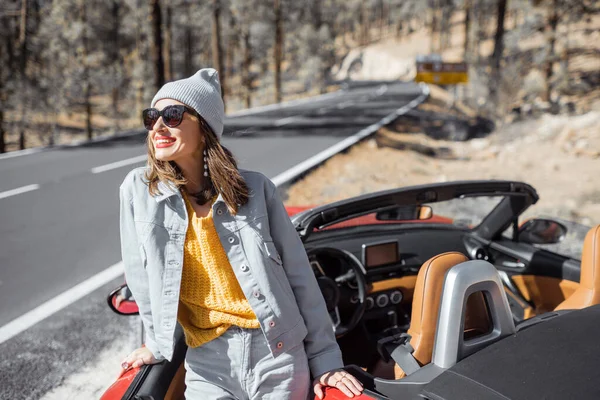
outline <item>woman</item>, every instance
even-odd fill
[[[313,390],[322,399],[324,386],[335,386],[350,397],[361,393],[362,387],[354,377],[342,370],[342,359],[320,291],[300,239],[290,221],[274,184],[260,173],[238,170],[233,155],[220,144],[223,128],[224,110],[217,70],[206,68],[189,78],[165,84],[154,97],[150,108],[143,111],[144,124],[147,130],[148,166],[130,171],[120,188],[121,214],[121,243],[126,279],[138,304],[147,336],[145,346],[132,352],[122,363],[124,369],[171,359],[176,336],[183,331],[188,348],[185,361],[187,399],[306,399],[310,388],[310,374],[314,378]]]

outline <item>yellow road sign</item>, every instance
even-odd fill
[[[417,73],[415,79],[416,82],[432,83],[442,85],[448,85],[464,83],[468,83],[468,68],[467,63],[455,63],[430,61],[422,62],[417,60]]]

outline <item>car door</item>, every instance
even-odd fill
[[[537,246],[513,241],[508,239],[502,239],[491,243],[489,247],[490,259],[496,267],[505,286],[508,300],[512,310],[517,320],[522,320],[546,312],[551,311],[574,292],[579,285],[580,269],[580,261],[567,255],[557,253]]]
[[[552,244],[531,244],[515,240],[511,228],[497,235],[495,239],[484,240],[480,235],[468,235],[465,239],[466,250],[473,259],[483,259],[491,262],[496,266],[503,281],[508,299],[516,321],[520,321],[545,312],[553,310],[563,301],[572,295],[579,286],[581,262],[580,262],[584,239],[589,227],[575,223],[554,218],[550,219],[545,218],[544,221],[558,221],[566,231],[559,242]],[[520,235],[524,240],[526,235]]]

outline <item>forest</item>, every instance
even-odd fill
[[[574,74],[572,58],[584,55],[599,63],[599,46],[578,47],[570,32],[577,30],[585,37],[593,38],[598,31],[600,6],[593,0],[207,0],[2,0],[0,14],[0,152],[64,143],[74,137],[91,138],[140,128],[139,116],[157,89],[165,82],[189,76],[201,67],[212,66],[220,71],[227,112],[335,90],[341,85],[333,73],[351,50],[391,38],[400,39],[419,32],[430,37],[430,45],[422,54],[442,52],[452,41],[456,26],[463,32],[460,58],[469,63],[476,85],[465,100],[479,106],[481,112],[497,119],[514,107],[515,94],[523,85],[529,69],[537,68],[541,87],[537,95],[550,104],[559,104],[561,96],[586,92],[600,86],[600,68]],[[540,31],[543,35],[543,42],[525,49],[518,44]]]

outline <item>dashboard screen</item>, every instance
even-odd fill
[[[397,240],[392,242],[380,243],[379,244],[363,245],[363,259],[365,267],[369,268],[391,264],[399,261],[398,244]]]

